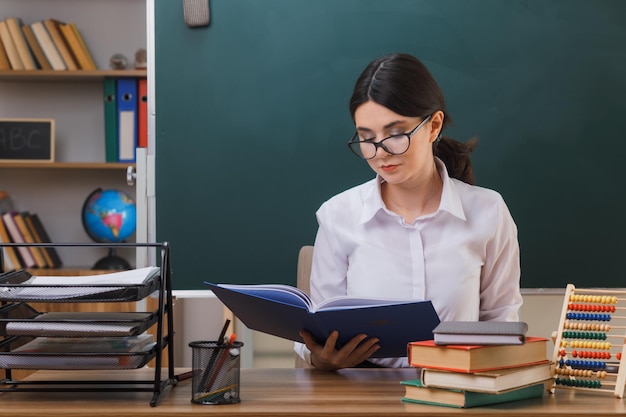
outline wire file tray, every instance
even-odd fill
[[[160,249],[160,266],[157,273],[142,282],[127,285],[118,283],[113,284],[81,285],[81,276],[75,276],[76,284],[38,286],[29,284],[26,271],[0,272],[0,321],[0,368],[5,368],[5,379],[0,381],[0,392],[96,392],[127,391],[153,392],[150,406],[156,406],[161,395],[167,387],[177,385],[174,370],[173,332],[170,248],[168,242],[155,243],[0,243],[0,248],[7,246],[74,247],[100,246],[108,248],[139,247]],[[138,380],[131,377],[127,378],[94,380],[64,380],[60,371],[58,380],[17,380],[12,377],[12,370],[18,369],[59,370],[92,369],[130,370],[142,367],[154,359],[154,378]],[[153,312],[83,313],[78,312],[60,313],[41,313],[28,304],[34,302],[59,303],[78,303],[139,301],[154,293],[158,294],[158,308]],[[163,354],[167,346],[167,372],[164,378]],[[155,327],[154,339],[144,332],[150,325]],[[0,266],[4,264],[0,249]]]

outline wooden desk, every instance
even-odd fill
[[[0,415],[48,417],[59,416],[67,417],[132,416],[182,416],[194,414],[237,416],[387,416],[400,414],[418,416],[448,416],[462,414],[474,414],[490,416],[608,416],[626,413],[626,402],[609,395],[559,390],[553,395],[548,393],[542,398],[463,410],[451,408],[404,403],[400,401],[405,391],[398,381],[417,377],[414,369],[395,370],[391,369],[354,369],[331,373],[307,369],[243,369],[241,376],[241,403],[232,405],[200,405],[191,403],[191,380],[185,380],[163,393],[159,405],[150,408],[151,393],[133,392],[111,393],[59,393],[5,392],[0,394]],[[115,372],[105,371],[97,372],[91,371],[39,371],[28,379],[57,379],[65,374],[67,378],[88,377],[101,379]],[[150,378],[153,372],[150,368],[136,371],[120,371],[135,374],[139,378]]]

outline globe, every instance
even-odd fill
[[[81,217],[84,229],[91,239],[100,243],[116,243],[123,242],[135,232],[136,226],[136,208],[134,200],[123,191],[111,189],[105,190],[98,188],[89,195],[83,204]],[[101,259],[94,265],[93,269],[130,269],[128,262],[115,254],[115,250],[111,248],[108,256]]]
[[[102,243],[112,243],[122,242],[129,238],[134,232],[136,227],[136,208],[134,200],[127,194],[123,191],[110,189],[107,190],[97,189],[90,194],[83,205],[82,214],[83,225],[86,232],[94,241]]]

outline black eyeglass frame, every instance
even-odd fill
[[[347,144],[351,152],[360,158],[366,160],[373,159],[376,155],[379,148],[382,148],[386,152],[392,155],[400,155],[406,153],[410,146],[410,141],[413,134],[414,134],[431,119],[432,114],[425,118],[411,131],[399,134],[389,136],[377,142],[375,138],[363,141],[355,140],[358,136],[358,132],[355,133]],[[400,136],[406,136],[408,140],[407,148],[402,152],[396,153],[389,150],[384,144],[386,140],[399,137]],[[360,147],[362,143],[369,143],[375,145],[375,151],[372,157],[367,158],[352,147],[355,145]]]

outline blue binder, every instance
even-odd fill
[[[118,78],[116,82],[117,84],[117,110],[118,132],[118,162],[136,162],[136,150],[138,137],[137,112],[137,79],[133,78]]]

